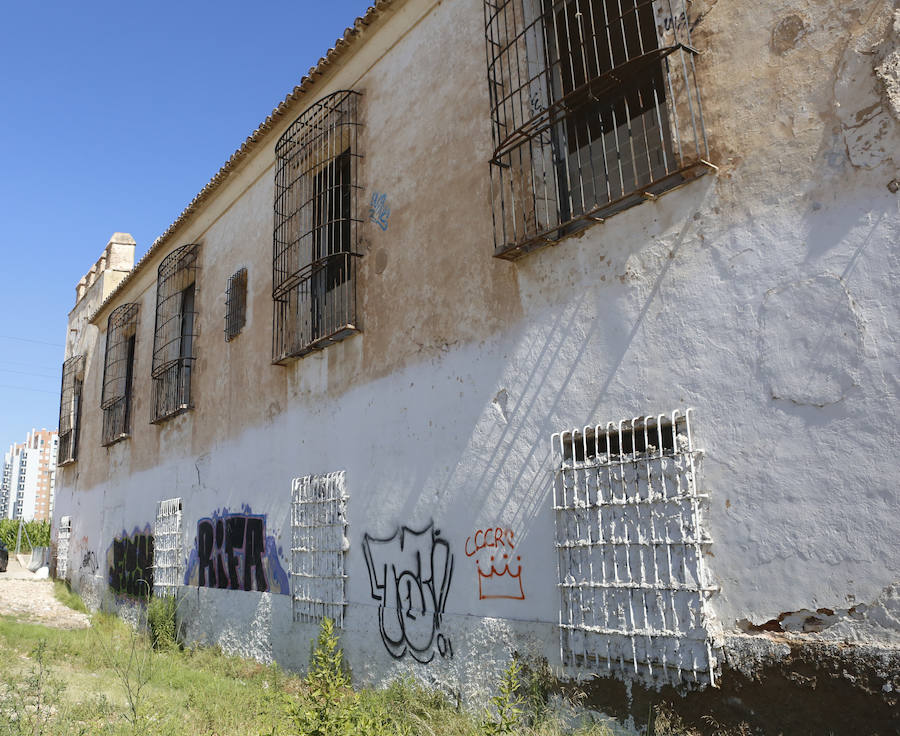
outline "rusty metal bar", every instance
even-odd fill
[[[711,169],[694,66],[695,49],[691,47],[685,0],[485,0],[485,35],[494,148],[491,164],[494,211],[495,255],[513,259],[646,199],[644,193],[659,195]]]
[[[319,349],[358,331],[356,310],[355,261],[360,255],[357,250],[358,199],[359,130],[358,113],[359,93],[342,89],[314,104],[288,128],[276,144],[275,219],[273,246],[273,361],[281,363]]]

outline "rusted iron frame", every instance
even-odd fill
[[[564,123],[570,118],[580,112],[588,105],[613,105],[634,90],[627,86],[637,79],[649,76],[650,67],[681,48],[696,55],[697,51],[678,43],[674,46],[660,48],[629,60],[623,64],[590,80],[553,102],[545,109],[524,123],[510,134],[494,152],[491,162],[502,167],[509,167],[500,159],[522,143],[532,140],[556,125]]]
[[[534,17],[526,23],[524,0],[485,1],[486,48],[495,151],[492,160],[492,191],[496,257],[515,258],[619,210],[662,193],[657,182],[680,184],[697,173],[693,164],[700,163],[710,169],[707,140],[698,90],[689,26],[672,28],[673,44],[660,47],[654,18],[652,40],[645,25],[659,0],[617,0],[618,15],[605,0],[559,0],[550,4],[535,0],[529,5]],[[607,112],[597,111],[597,123],[601,114],[612,114],[619,185],[615,189],[622,195],[614,198],[609,177],[617,171],[609,167],[602,124],[599,142],[604,177],[590,176],[589,190],[596,203],[598,188],[606,180],[609,199],[581,213],[586,208],[584,154],[592,172],[597,163],[591,151],[597,130],[591,131],[590,117],[585,118],[588,142],[579,144],[576,130],[574,163],[542,140],[589,106],[606,103]],[[643,148],[635,147],[627,98],[657,74],[663,78],[664,91],[651,81],[652,99],[640,103],[643,108],[654,109],[665,171],[655,177],[653,161],[648,161],[649,183],[638,183],[638,154],[649,156],[654,148],[645,140]],[[680,76],[679,87],[686,99],[696,158],[687,157],[676,113],[671,116],[672,130],[668,130],[668,110],[660,105],[678,106],[671,75]],[[625,183],[613,104],[625,104],[626,139],[635,176]],[[535,114],[523,114],[516,120],[537,83],[544,88],[549,105]],[[530,167],[530,199],[503,171],[518,166]],[[568,86],[577,81],[576,66],[586,80],[560,97],[551,88],[567,81],[553,77],[567,69],[571,76]],[[535,50],[544,54],[536,73],[522,73],[523,64]],[[583,18],[586,9],[591,29],[577,20],[577,37],[568,24],[571,9]],[[594,4],[602,11],[607,40],[605,48],[595,22]],[[549,226],[540,232],[529,231],[529,218],[538,224],[542,205]],[[678,50],[682,70],[671,68],[667,58]],[[552,152],[554,162],[550,171],[545,164],[534,170],[534,162],[544,160]],[[667,153],[682,158],[673,166],[666,160]],[[649,135],[645,119],[639,125],[645,139]],[[624,18],[631,13],[633,26],[627,31]],[[573,194],[572,184],[581,188],[580,202]],[[621,30],[621,38],[612,39],[610,28]],[[594,44],[590,54],[585,52],[586,39]],[[677,17],[677,11],[668,0],[670,16]],[[508,159],[519,150],[519,164]],[[561,16],[566,28],[555,27]],[[635,76],[644,78],[628,87]],[[624,83],[616,95],[615,83]],[[624,52],[624,62],[615,62]],[[523,159],[522,146],[528,147]]]
[[[195,360],[195,340],[198,336],[197,277],[200,244],[192,243],[180,247],[171,252],[161,263],[158,270],[153,359],[151,374],[153,381],[153,402],[151,423],[157,423],[192,408],[190,385],[192,368]],[[189,289],[193,302],[192,309],[186,309],[183,300]],[[170,396],[174,399],[171,406],[165,402],[160,407],[160,397],[166,399]],[[178,346],[178,356],[172,356],[172,346]],[[189,330],[185,332],[186,320],[189,316]],[[189,348],[186,355],[186,341]]]
[[[59,425],[58,436],[59,440],[57,458],[57,464],[61,466],[74,462],[77,458],[77,450],[81,411],[81,383],[77,377],[83,374],[85,367],[85,355],[78,355],[65,360],[62,366]]]
[[[356,286],[352,258],[362,257],[357,249],[358,197],[359,124],[357,111],[360,93],[352,90],[339,90],[313,105],[293,122],[276,144],[276,170],[275,223],[273,239],[273,363],[281,364],[333,343],[359,330],[354,324],[356,311]],[[335,271],[340,282],[332,288],[318,286],[314,280],[319,273],[342,260],[345,268]],[[331,326],[327,324],[329,317],[318,311],[322,304],[329,304],[329,294],[338,294],[339,310],[343,310]],[[307,321],[292,313],[289,306],[292,295],[296,295],[298,310],[302,300],[313,310]],[[315,335],[320,322],[333,328],[325,335]],[[295,335],[308,320],[311,330],[309,335]],[[345,154],[347,171],[336,168]],[[301,231],[300,222],[305,216],[309,221],[309,227]],[[349,212],[341,213],[345,195]],[[308,248],[308,256],[301,258]]]
[[[247,278],[247,268],[241,268],[228,279],[226,290],[225,341],[229,342],[238,336],[246,323],[247,291],[248,287]]]
[[[593,224],[604,223],[609,217],[647,200],[654,200],[663,194],[670,192],[707,173],[717,171],[718,167],[708,161],[700,160],[672,171],[665,177],[654,181],[610,202],[599,205],[587,212],[572,217],[567,221],[544,229],[519,242],[507,242],[496,246],[494,256],[507,260],[516,260],[536,250],[549,246],[557,245],[562,238],[579,232]]]
[[[107,446],[127,437],[129,433],[130,406],[132,386],[128,380],[130,375],[133,380],[133,368],[134,352],[129,350],[129,342],[136,337],[139,309],[139,304],[129,303],[116,308],[110,315],[107,324],[106,345],[104,357],[104,373],[101,406],[103,421],[101,444]]]

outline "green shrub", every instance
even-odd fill
[[[489,713],[483,724],[483,732],[488,736],[495,736],[501,734],[514,734],[519,732],[523,720],[525,700],[521,694],[523,689],[520,677],[522,670],[520,663],[514,658],[502,674],[498,688],[498,693],[490,699],[496,713]]]
[[[169,650],[175,648],[178,642],[177,617],[177,602],[175,596],[165,596],[161,597],[151,596],[147,605],[147,623],[153,648],[159,650]]]
[[[79,612],[88,613],[87,608],[80,596],[72,590],[70,585],[67,581],[54,580],[54,597],[63,604],[72,609]]]

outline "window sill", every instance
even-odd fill
[[[494,257],[514,261],[530,253],[546,247],[559,244],[565,238],[582,231],[591,225],[603,223],[607,218],[649,200],[653,200],[686,184],[708,173],[717,171],[718,167],[711,163],[701,159],[669,174],[614,201],[601,205],[586,213],[519,243],[506,243],[495,248]]]
[[[162,415],[151,420],[150,424],[161,424],[168,420],[194,409],[194,405],[184,405],[169,413]]]
[[[346,324],[328,335],[319,338],[298,350],[283,356],[277,358],[272,361],[274,365],[286,365],[313,352],[320,351],[355,334],[361,333],[360,329],[352,324]]]
[[[131,437],[130,433],[123,433],[108,441],[100,443],[105,447],[109,447],[121,441],[128,439]]]

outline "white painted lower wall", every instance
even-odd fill
[[[290,571],[291,481],[305,475],[345,471],[348,497],[347,608],[342,644],[357,680],[382,683],[404,672],[451,689],[481,691],[516,651],[560,664],[550,436],[560,430],[693,406],[697,444],[704,450],[697,483],[710,497],[705,522],[713,541],[707,563],[720,592],[710,601],[722,630],[734,630],[742,619],[759,624],[791,610],[840,609],[874,600],[900,577],[898,497],[898,262],[895,254],[900,228],[896,199],[884,189],[868,189],[851,201],[839,200],[811,219],[773,207],[764,218],[706,218],[717,199],[712,178],[615,217],[617,230],[601,227],[517,263],[525,317],[502,335],[451,347],[332,400],[327,394],[329,361],[358,361],[365,334],[301,360],[283,413],[196,458],[186,455],[191,422],[203,420],[202,406],[159,427],[168,462],[149,471],[129,474],[122,444],[110,448],[110,464],[122,463],[115,481],[89,490],[59,487],[56,514],[73,516],[69,569],[75,587],[94,602],[107,595],[108,553],[113,537],[152,525],[158,500],[182,498],[185,562],[196,543],[198,521],[224,509],[263,515],[283,569]],[[428,665],[390,655],[382,642],[363,549],[364,534],[385,539],[402,527],[421,530],[433,522],[453,554],[453,572],[440,632],[452,644],[452,657],[435,654]],[[292,622],[290,596],[187,587],[182,590],[189,637],[236,652],[293,667],[304,667],[316,626]],[[513,529],[525,599],[479,599],[476,565],[466,553],[466,541],[482,528]],[[884,634],[875,625],[862,636],[875,641]]]

